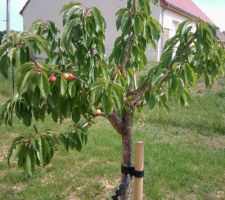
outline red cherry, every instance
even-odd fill
[[[72,74],[69,74],[68,80],[69,79],[70,80],[74,80],[75,78],[76,77]]]
[[[66,80],[67,79],[69,78],[69,74],[68,73],[64,73],[63,76]]]
[[[56,78],[54,74],[52,74],[49,79],[49,80],[51,83],[55,83],[56,82]]]
[[[69,73],[64,73],[63,76],[65,79],[70,80],[70,81],[75,79],[75,76],[73,74]]]

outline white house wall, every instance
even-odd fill
[[[166,28],[170,30],[170,39],[173,35],[174,37],[175,31],[176,33],[176,28],[174,22],[178,22],[181,23],[186,20],[190,20],[190,18],[184,16],[178,13],[168,9],[167,8],[164,12],[163,17],[163,28]],[[194,25],[194,22],[191,23]]]
[[[62,20],[62,16],[59,14],[64,4],[70,2],[70,0],[31,0],[29,4],[27,6],[23,13],[24,26],[24,30],[30,29],[32,23],[38,19],[40,19],[44,21],[49,20],[54,21],[61,31],[63,29]],[[106,53],[109,54],[114,46],[114,42],[116,38],[119,34],[116,29],[116,21],[115,14],[118,9],[126,6],[126,1],[116,0],[81,0],[80,2],[86,7],[92,7],[94,6],[99,8],[105,18],[107,23],[106,34]]]
[[[64,4],[70,2],[70,0],[31,0],[25,9],[23,13],[24,30],[29,30],[33,22],[39,19],[44,20],[42,21],[50,20],[55,22],[61,31],[63,29],[62,20],[62,16],[59,15],[61,9]],[[79,0],[84,6],[89,7],[95,6],[99,8],[105,18],[107,23],[106,34],[106,52],[108,56],[114,45],[114,41],[119,34],[116,29],[115,22],[116,21],[115,14],[118,9],[126,6],[126,0]],[[153,50],[153,48],[148,48],[147,53],[148,59],[152,61],[157,61],[159,56],[158,47],[157,50]],[[152,6],[152,15],[155,19],[160,20],[160,7]]]
[[[190,20],[193,22],[191,23],[194,27],[195,23],[195,21],[193,21],[190,17],[180,14],[180,13],[170,9],[171,8],[163,7],[161,9],[161,22],[163,29],[168,29],[169,33],[169,38],[173,37],[175,35],[177,26],[175,22],[177,22],[179,24],[186,20]],[[161,37],[160,40],[159,50],[161,53],[163,49],[163,45],[165,41],[163,41],[163,37]]]
[[[156,46],[156,49],[152,48],[154,47],[149,47],[147,50],[147,56],[150,61],[157,62],[159,61],[160,53],[159,49],[160,43],[160,41],[159,41]],[[156,19],[161,25],[161,7],[159,6],[151,5],[151,10],[152,14],[151,12],[153,18]]]

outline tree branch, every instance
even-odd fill
[[[131,113],[127,111],[124,115],[122,120],[119,116],[114,109],[111,114],[108,117],[108,119],[113,127],[116,129],[119,134],[124,135],[126,131],[125,130],[127,118],[130,117]],[[131,26],[129,35],[127,41],[127,46],[123,55],[123,57],[119,67],[118,67],[122,75],[123,73],[124,75],[124,70],[130,58],[131,54],[132,48],[135,42],[135,35],[133,30],[132,32],[132,26]],[[131,17],[133,18],[136,14],[137,13],[136,8],[136,0],[133,0],[130,12]]]
[[[34,63],[36,70],[40,70],[40,66],[38,64],[36,60],[30,52],[29,54],[30,60]]]
[[[122,120],[118,115],[114,109],[112,112],[108,117],[108,119],[113,127],[118,133],[122,135],[124,134],[123,131],[123,122]]]
[[[132,26],[130,32],[130,33],[128,37],[127,49],[126,47],[125,51],[122,62],[121,63],[121,67],[123,71],[126,66],[128,62],[131,55],[131,51],[135,41],[135,35],[133,30],[132,32]],[[133,0],[133,2],[131,10],[131,17],[134,17],[135,16],[137,11],[136,10],[136,0]]]
[[[167,81],[169,77],[169,74],[171,70],[173,65],[173,61],[182,55],[190,46],[193,42],[195,38],[194,36],[187,42],[186,46],[179,51],[176,52],[176,54],[171,62],[169,63],[168,70],[167,74],[163,77],[161,82],[159,83],[161,84]],[[135,98],[136,100],[139,99],[140,96],[148,90],[151,86],[151,81],[147,81],[146,83],[137,89],[132,90],[128,90],[126,94],[126,98],[127,97],[135,95],[136,96]],[[138,101],[135,101],[135,102],[136,103]],[[182,65],[184,64],[183,62]]]

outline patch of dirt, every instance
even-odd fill
[[[116,183],[114,182],[109,182],[108,180],[104,179],[100,180],[99,180],[104,187],[105,187],[107,191],[113,191],[114,187],[115,189]],[[116,181],[116,182],[120,182],[118,181],[120,180]]]
[[[207,136],[196,134],[189,133],[182,137],[182,141],[188,141],[194,143],[198,145],[203,145],[211,147],[214,150],[220,150],[225,148],[225,136],[218,136],[220,137],[212,136]]]
[[[184,200],[197,200],[198,199],[195,194],[189,194],[190,195],[186,195],[184,198]]]
[[[188,133],[188,140],[196,142],[201,145],[201,144],[204,145],[210,146],[212,149],[217,150],[224,149],[225,147],[225,137],[221,136],[219,137],[215,137],[205,136],[197,134],[193,134],[189,135]]]
[[[195,144],[208,146],[215,150],[218,150],[225,149],[225,136],[216,137],[206,136],[201,135],[192,133],[189,133],[185,134],[177,136],[170,136],[172,135],[162,137],[162,138],[157,140],[156,143],[175,143],[183,141],[184,142],[188,142],[195,143]]]
[[[103,193],[105,193],[105,196],[100,198],[99,196],[99,198],[103,200],[104,199],[106,199],[106,196],[110,195],[111,192],[114,192],[115,188],[117,185],[118,182],[119,184],[119,179],[111,182],[106,179],[101,177],[101,178],[98,179],[98,182],[101,184],[104,191]],[[82,186],[79,187],[73,187],[66,190],[68,191],[64,193],[66,194],[67,192],[68,196],[64,199],[67,200],[80,200],[80,198],[76,196],[80,196],[80,195],[84,189],[84,187]]]
[[[201,95],[202,93],[202,95],[205,94],[206,90],[205,83],[203,80],[199,82],[199,83],[196,87],[191,89],[192,92],[197,93]],[[211,89],[211,90],[215,91],[219,91],[222,87],[221,88],[221,83],[217,82],[215,83],[214,83]]]
[[[1,91],[0,93],[0,104],[2,104],[11,99],[10,98],[10,97],[5,96]]]
[[[25,184],[17,184],[12,187],[16,192],[19,192],[23,190],[27,187]]]
[[[202,141],[203,144],[211,146],[213,149],[218,150],[225,148],[225,143],[221,142],[222,141],[217,141],[214,139],[208,139],[210,138],[207,139]]]
[[[209,199],[216,200],[224,200],[225,198],[225,192],[223,191],[217,191],[215,192],[211,194],[210,193]]]
[[[46,173],[46,175],[43,179],[42,177],[41,184],[43,186],[45,186],[51,183],[54,184],[53,177],[54,177],[53,173]]]
[[[9,146],[5,145],[3,145],[0,149],[0,162],[6,161],[4,160],[8,158],[7,157]]]
[[[176,199],[172,192],[167,192],[165,195],[165,199],[168,200],[172,200]],[[146,198],[146,200],[147,200],[147,199]]]
[[[82,187],[74,187],[74,185],[71,189],[71,187],[67,188],[67,192],[65,194],[67,193],[69,195],[64,199],[67,200],[80,200],[79,196],[78,198],[77,195],[77,194],[81,193],[82,189]]]
[[[76,192],[74,192],[70,193],[70,195],[64,200],[80,200],[80,198],[76,197]]]

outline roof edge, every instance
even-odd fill
[[[22,15],[23,15],[23,13],[26,8],[30,2],[32,0],[27,0],[27,1],[24,5],[22,9],[20,10],[19,14]]]
[[[216,31],[217,38],[225,44],[225,35],[219,30]]]
[[[201,20],[201,18],[194,15],[188,12],[184,11],[184,10],[177,7],[171,4],[166,3],[162,3],[162,6],[169,9],[173,11],[175,11],[182,15],[183,16],[188,17],[190,18],[199,21],[197,20]]]
[[[207,21],[203,19],[202,18],[192,14],[191,13],[184,10],[170,3],[166,2],[166,0],[161,0],[160,2],[162,6],[169,8],[171,8],[177,10],[180,14],[184,16],[188,16],[193,19]],[[208,18],[207,22],[213,25],[215,25],[215,24],[206,14],[207,19]],[[197,5],[193,2],[202,12],[203,13],[205,14]]]

